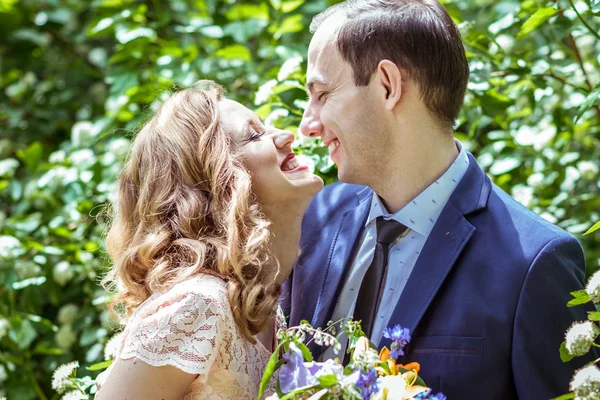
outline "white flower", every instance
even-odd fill
[[[259,105],[267,102],[271,95],[274,87],[277,85],[277,80],[271,79],[260,86],[255,96],[255,105]]]
[[[289,115],[289,111],[285,109],[279,108],[278,108],[274,110],[265,118],[265,125],[269,127],[274,127],[276,122],[281,118],[285,118]]]
[[[0,236],[0,260],[4,258],[5,259],[13,258],[17,257],[23,253],[23,249],[21,248],[21,244],[19,240],[12,236]]]
[[[25,262],[23,263],[18,263],[15,268],[17,275],[19,279],[27,279],[39,276],[43,273],[42,272],[41,267],[33,262]]]
[[[95,130],[93,124],[89,121],[79,121],[73,125],[71,132],[71,139],[73,146],[78,147],[87,145],[91,144],[92,140],[95,135]]]
[[[0,340],[6,335],[10,326],[10,323],[8,319],[0,317]]]
[[[73,390],[64,394],[61,400],[88,400],[89,398],[88,396],[82,393],[78,390]]]
[[[10,158],[0,161],[0,176],[5,176],[10,177],[14,176],[14,174],[19,165],[19,163],[16,159]]]
[[[64,150],[57,150],[49,155],[49,162],[57,164],[62,163],[64,162],[66,158],[66,154]]]
[[[277,78],[280,82],[286,79],[292,74],[300,70],[300,67],[303,60],[301,56],[294,56],[284,62],[280,69]]]
[[[527,207],[530,207],[533,201],[534,197],[534,188],[524,185],[515,185],[512,189],[512,195],[518,202]]]
[[[89,168],[95,164],[96,160],[95,154],[92,150],[88,149],[82,149],[73,152],[69,157],[72,162],[74,166],[81,170]]]
[[[79,363],[76,361],[74,361],[69,363],[61,365],[54,371],[52,379],[52,387],[55,391],[62,392],[71,384],[69,379],[75,375],[75,370],[79,367]]]
[[[387,388],[387,396],[385,396],[386,400],[400,400],[411,399],[419,393],[427,391],[428,387],[418,386],[416,385],[407,387],[406,379],[401,375],[380,376],[377,380],[379,390],[370,398],[374,400],[380,400],[384,398],[384,388]]]
[[[8,375],[7,375],[5,367],[1,364],[0,365],[0,383],[5,381],[7,379]]]
[[[71,268],[68,262],[62,261],[55,265],[53,272],[53,276],[55,281],[61,286],[65,286],[74,276],[74,272]]]
[[[590,278],[585,289],[587,293],[590,297],[593,303],[600,303],[600,271],[596,271]]]
[[[108,151],[116,156],[117,159],[122,160],[128,154],[131,144],[129,140],[125,138],[118,138],[111,141],[108,146]]]
[[[576,371],[570,383],[570,390],[576,393],[576,399],[583,400],[588,400],[597,399],[600,394],[600,369],[594,365],[592,365],[580,369]]]
[[[119,350],[122,340],[123,336],[123,332],[120,332],[112,337],[106,344],[104,350],[104,356],[105,360],[109,360],[113,358],[113,357]]]
[[[76,317],[79,310],[78,306],[74,304],[66,304],[59,310],[57,318],[60,324],[72,324]]]
[[[565,336],[566,346],[568,352],[574,356],[580,356],[586,354],[589,350],[593,342],[600,333],[598,326],[591,321],[587,321],[583,322],[576,322],[570,327]]]
[[[599,171],[599,167],[597,166],[595,162],[587,161],[581,161],[577,163],[577,167],[583,179],[588,180],[592,180],[595,178]]]
[[[64,349],[68,349],[73,346],[77,339],[77,336],[73,330],[71,324],[67,324],[60,327],[55,336],[56,344],[60,347]]]

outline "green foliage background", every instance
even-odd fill
[[[307,29],[312,16],[331,3],[325,0],[220,1],[164,0],[144,1],[122,0],[0,0],[0,277],[0,394],[12,399],[57,398],[50,386],[51,373],[58,365],[75,359],[85,366],[104,360],[103,348],[116,326],[105,309],[107,297],[97,281],[108,265],[102,237],[107,222],[101,211],[113,194],[115,180],[133,132],[173,85],[189,86],[199,79],[214,79],[226,87],[230,97],[254,109],[268,121],[296,131],[306,99],[304,76],[306,51],[311,36]],[[599,217],[598,161],[600,154],[600,7],[598,0],[527,0],[523,1],[449,0],[443,2],[459,25],[467,49],[472,74],[465,105],[457,125],[457,137],[472,151],[495,182],[530,208],[577,236],[585,247],[589,271],[599,268],[599,233],[581,236]],[[323,148],[315,141],[299,139],[297,150],[312,160],[327,183],[335,180],[335,171]]]

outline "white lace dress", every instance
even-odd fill
[[[216,400],[243,399],[256,399],[262,375],[271,353],[257,340],[255,345],[239,335],[231,311],[228,299],[226,284],[221,278],[203,274],[177,284],[167,292],[154,294],[138,307],[124,329],[119,349],[113,358],[130,359],[135,358],[153,366],[171,365],[191,374],[198,375],[181,400],[207,399]],[[110,367],[96,379],[100,387],[110,373]],[[278,310],[277,326],[284,324],[280,310]],[[275,389],[271,386],[265,395],[273,393]]]

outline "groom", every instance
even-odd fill
[[[355,0],[335,5],[313,19],[311,30],[315,34],[309,46],[307,80],[310,97],[300,128],[304,136],[321,137],[337,167],[341,183],[329,185],[314,199],[304,219],[300,257],[290,279],[285,283],[282,302],[293,326],[303,319],[323,328],[329,321],[351,316],[362,321],[363,328],[374,343],[389,346],[390,341],[382,338],[384,328],[398,324],[412,330],[412,340],[399,362],[419,361],[426,384],[454,399],[550,399],[566,392],[574,369],[584,362],[580,359],[564,364],[557,353],[565,331],[573,321],[586,319],[586,306],[566,308],[570,292],[583,288],[585,266],[583,251],[577,240],[523,207],[491,182],[472,156],[453,135],[453,125],[461,108],[470,72],[459,32],[444,8],[436,0]]]

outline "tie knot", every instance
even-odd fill
[[[407,228],[407,227],[400,223],[394,220],[386,220],[381,216],[376,219],[377,235],[377,242],[382,244],[389,245],[395,241]]]

